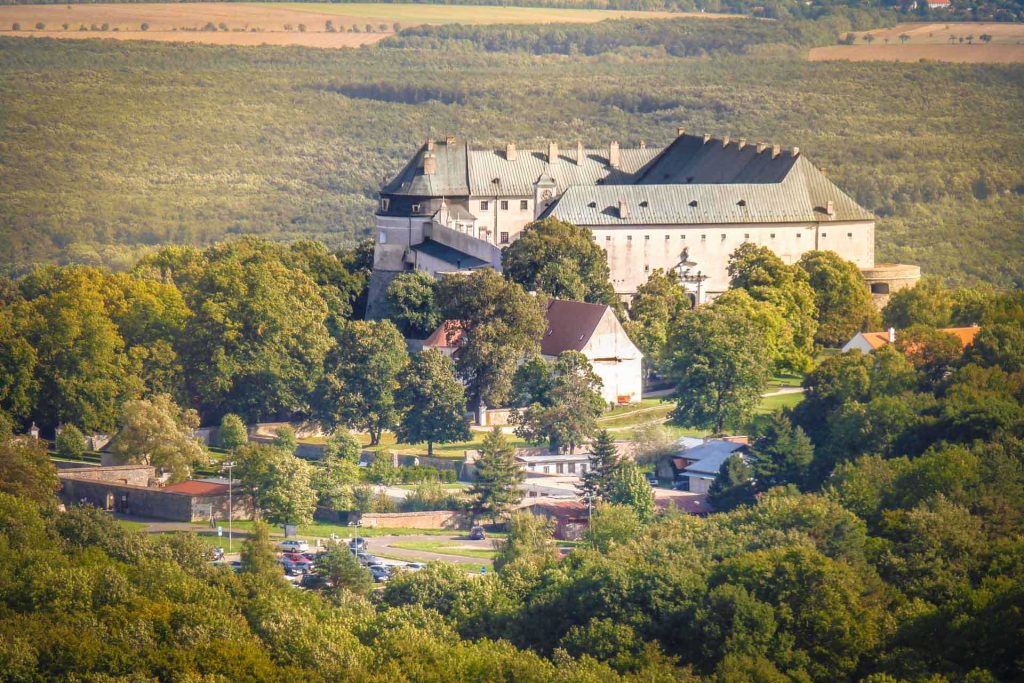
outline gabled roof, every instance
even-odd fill
[[[744,444],[715,439],[717,440],[710,440],[702,445],[686,450],[684,457],[698,461],[683,469],[684,474],[701,478],[716,477],[724,462],[735,452],[745,448]]]
[[[541,354],[549,356],[556,356],[564,351],[581,351],[588,343],[605,313],[610,309],[607,305],[557,299],[551,299],[546,312],[547,328],[541,343]]]
[[[228,485],[224,484],[190,480],[167,486],[163,488],[163,491],[195,496],[199,496],[222,495],[228,492]]]
[[[448,145],[442,142],[433,144],[433,150],[428,152],[435,156],[436,170],[431,174],[424,174],[423,169],[423,156],[428,153],[427,144],[422,145],[403,170],[381,189],[382,194],[403,195],[427,197],[465,196],[469,195],[467,164],[468,145],[464,143]]]
[[[423,348],[456,348],[461,341],[463,331],[459,322],[454,320],[446,320],[424,341]]]
[[[960,343],[962,349],[972,344],[977,334],[981,328],[977,326],[964,327],[939,328],[939,331],[955,336]],[[889,343],[889,332],[863,332],[855,335],[851,342],[859,337],[863,339],[871,349],[879,349]],[[895,333],[898,339],[899,332]]]

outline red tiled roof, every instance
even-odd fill
[[[976,336],[981,328],[977,326],[970,326],[972,327],[943,328],[939,331],[942,331],[957,337],[961,344],[962,349],[972,344]]]
[[[195,496],[222,495],[228,492],[228,486],[225,484],[197,481],[186,481],[180,483],[171,485],[164,487],[164,491],[178,493]]]
[[[529,507],[533,511],[542,511],[553,517],[560,519],[573,519],[582,517],[587,515],[588,511],[587,506],[582,503],[570,501],[550,503],[537,503]]]
[[[457,347],[461,340],[463,331],[459,322],[455,320],[446,320],[423,342],[423,348],[453,348]]]
[[[555,356],[564,351],[581,351],[594,333],[601,319],[609,307],[602,304],[592,304],[569,300],[551,299],[546,312],[547,329],[541,343],[541,351],[544,355]]]

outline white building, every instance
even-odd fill
[[[797,149],[703,135],[688,135],[683,128],[666,148],[622,148],[614,141],[599,149],[577,146],[565,153],[554,142],[541,150],[519,150],[511,143],[502,150],[475,150],[453,138],[425,143],[403,170],[381,189],[376,219],[374,278],[371,284],[371,310],[394,275],[416,267],[434,274],[483,267],[500,268],[500,249],[514,241],[529,222],[549,215],[590,229],[607,254],[615,292],[628,299],[656,268],[680,270],[696,303],[728,289],[727,263],[729,254],[745,241],[767,246],[789,264],[811,249],[832,250],[866,270],[874,265],[874,217],[839,189]]]

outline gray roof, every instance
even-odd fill
[[[858,205],[794,148],[773,153],[772,147],[693,135],[681,135],[665,149],[648,148],[620,149],[620,168],[610,168],[607,149],[585,149],[581,158],[575,148],[560,152],[555,163],[549,163],[546,150],[518,150],[514,160],[507,159],[505,150],[471,150],[466,142],[434,142],[432,153],[436,160],[436,172],[427,176],[422,169],[426,143],[400,173],[380,191],[385,195],[420,197],[530,197],[539,178],[551,178],[561,196],[545,213],[579,225],[627,225],[804,222],[839,220],[873,220],[873,215]],[[618,218],[618,199],[627,201],[628,218]],[[833,214],[827,212],[831,201]]]
[[[701,445],[686,450],[679,456],[698,461],[683,469],[685,474],[702,478],[715,477],[719,472],[722,465],[732,454],[741,449],[745,448],[744,444],[718,440],[712,440]]]
[[[471,269],[489,265],[486,261],[433,240],[427,239],[423,242],[412,246],[413,250],[421,252],[450,264],[460,269]]]

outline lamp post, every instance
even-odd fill
[[[229,461],[223,464],[228,471],[229,487],[229,504],[228,527],[229,546],[228,553],[232,552],[232,527],[233,511],[232,488],[232,484],[233,482],[231,470],[235,464],[233,461]]]

